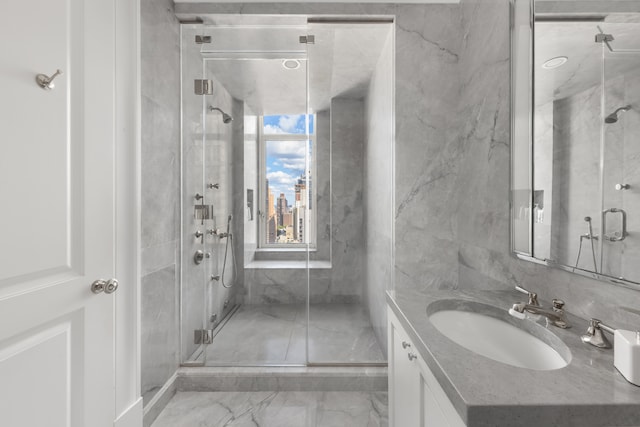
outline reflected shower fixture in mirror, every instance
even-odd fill
[[[610,11],[602,2],[567,2],[561,13],[554,9],[553,2],[534,0],[513,0],[512,45],[512,79],[511,226],[512,250],[519,258],[581,274],[597,279],[640,289],[640,264],[636,261],[640,248],[640,219],[640,192],[619,190],[634,188],[640,163],[636,141],[640,136],[640,118],[635,103],[640,91],[640,1],[636,0]],[[570,53],[571,61],[562,60]],[[615,49],[610,45],[615,39]]]
[[[605,118],[605,123],[610,124],[616,123],[619,119],[621,114],[625,113],[631,109],[631,105],[626,105],[628,106],[618,108],[615,111]]]
[[[225,112],[221,109],[217,107],[210,106],[209,105],[208,110],[212,112],[217,110],[218,111],[222,114],[223,119],[223,123],[227,124],[231,122],[233,120],[232,116],[231,116]]]

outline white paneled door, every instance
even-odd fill
[[[0,17],[0,424],[4,427],[104,427],[114,425],[114,294],[91,292],[91,283],[98,279],[113,279],[115,269],[115,196],[114,55],[115,29],[114,2],[107,0],[4,0]],[[36,74],[52,75],[59,69],[62,73],[52,81],[51,88],[41,88],[36,81]]]

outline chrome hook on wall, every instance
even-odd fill
[[[63,72],[59,69],[57,69],[55,73],[50,77],[44,74],[38,74],[36,77],[36,81],[37,83],[42,89],[47,90],[51,90],[55,88],[53,81],[57,76],[63,74]]]

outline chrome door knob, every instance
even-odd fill
[[[98,294],[104,291],[107,283],[105,280],[100,279],[95,281],[94,281],[91,286],[91,290],[94,294]]]
[[[627,190],[631,187],[630,186],[629,184],[616,184],[615,187],[615,189],[619,191],[622,190]]]
[[[119,283],[117,279],[111,279],[106,282],[106,284],[104,288],[104,292],[105,294],[109,294],[113,293],[118,289]]]
[[[117,279],[111,279],[107,280],[99,279],[93,282],[91,286],[91,290],[94,294],[98,294],[103,292],[106,294],[111,294],[117,290],[119,284]]]

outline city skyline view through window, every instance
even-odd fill
[[[286,244],[307,243],[308,237],[305,227],[307,218],[312,225],[311,204],[311,182],[307,183],[307,174],[304,166],[308,162],[309,167],[308,176],[311,177],[314,123],[314,115],[274,115],[263,117],[263,141],[265,153],[265,201],[266,205],[265,226],[265,244]],[[306,157],[308,149],[308,160]]]

